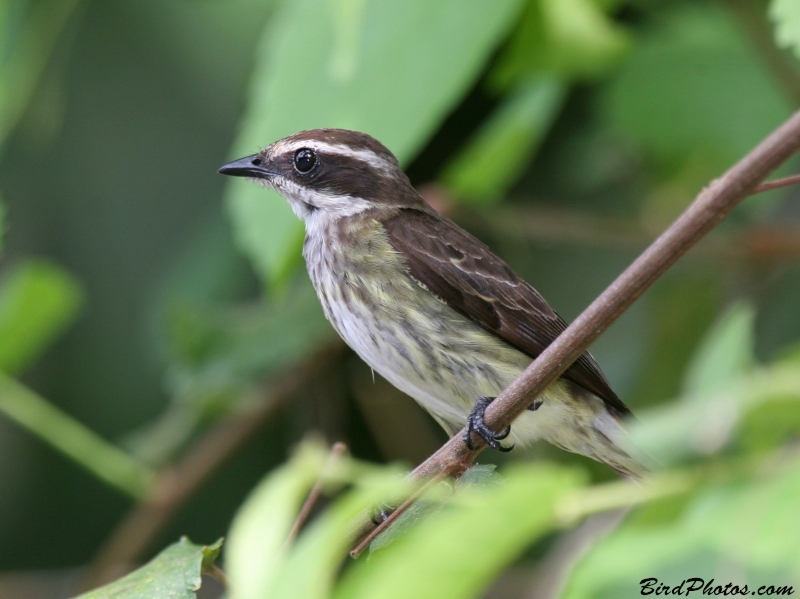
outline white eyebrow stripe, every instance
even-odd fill
[[[322,153],[333,154],[357,159],[373,167],[386,171],[391,171],[397,167],[386,159],[369,150],[363,149],[356,150],[343,144],[331,144],[316,140],[298,140],[290,142],[283,142],[277,149],[282,153],[292,153],[302,148],[310,148]]]

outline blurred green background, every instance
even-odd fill
[[[499,2],[322,0],[0,0],[0,183],[4,233],[0,280],[0,368],[25,386],[5,380],[0,387],[0,596],[50,578],[46,571],[88,565],[136,498],[147,494],[149,477],[183,455],[203,433],[256,404],[268,381],[326,348],[323,363],[196,491],[137,558],[147,557],[182,534],[208,543],[223,535],[246,494],[310,430],[347,443],[354,455],[365,460],[419,462],[446,438],[415,404],[372,376],[356,357],[340,349],[310,289],[299,255],[302,229],[280,197],[216,174],[218,167],[300,129],[325,126],[354,128],[373,134],[395,152],[425,196],[500,253],[570,321],[692,200],[695,195],[800,106],[800,20],[794,0],[504,0]],[[800,340],[800,191],[789,188],[751,198],[635,305],[591,349],[615,388],[636,413],[685,391],[699,343],[735,303],[748,345],[740,362],[771,362]],[[537,446],[511,455],[577,464],[598,481],[614,478],[604,468],[549,447]],[[69,416],[126,452],[120,455],[84,430],[66,435]],[[780,172],[797,172],[797,159]]]

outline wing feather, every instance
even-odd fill
[[[432,211],[413,208],[402,208],[399,215],[384,222],[392,246],[406,258],[411,276],[455,310],[532,358],[536,358],[567,326],[566,322],[551,308],[540,294],[522,279],[484,244],[450,221]],[[629,410],[614,392],[593,357],[587,351],[565,372],[564,377],[596,395],[619,415],[629,414]]]

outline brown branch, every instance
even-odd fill
[[[647,289],[672,265],[721,221],[775,169],[800,148],[800,111],[798,111],[720,178],[704,189],[682,215],[627,269],[510,385],[486,409],[486,423],[495,430],[503,430],[530,405],[531,399],[539,395],[557,378]],[[446,474],[458,476],[469,468],[486,443],[473,434],[473,442],[479,449],[469,450],[463,443],[463,429],[411,473],[411,478],[422,479]],[[365,525],[361,538],[372,530],[375,526]]]
[[[322,491],[325,473],[328,473],[340,456],[347,450],[347,445],[341,442],[337,442],[332,446],[327,463],[319,478],[309,493],[290,531],[284,544],[284,550],[291,545],[305,522],[309,517],[312,510]]]
[[[628,252],[643,249],[657,237],[650,227],[630,219],[592,215],[572,210],[537,206],[522,208],[497,207],[490,212],[459,211],[459,221],[473,229],[482,230],[535,242],[604,249]],[[729,229],[725,232],[718,231],[702,239],[692,252],[693,257],[717,261],[734,262],[746,261],[771,262],[800,257],[800,227],[758,224],[744,227],[738,230]]]
[[[759,185],[753,190],[752,194],[757,194],[776,189],[798,184],[800,184],[800,174],[791,176],[771,181],[765,182]]]
[[[658,236],[652,224],[647,225],[634,219],[626,219],[589,214],[585,212],[539,205],[523,207],[497,206],[489,210],[472,210],[464,207],[458,210],[458,220],[473,229],[490,231],[507,236],[511,235],[526,239],[563,245],[597,247],[623,251],[632,251],[645,247]],[[717,233],[703,239],[692,254],[698,257],[729,261],[772,261],[800,257],[800,228],[796,227],[758,224]],[[800,184],[800,174],[760,184],[751,194],[761,193],[793,185]],[[448,197],[446,190],[430,184],[425,190],[440,205],[454,205],[454,200]]]
[[[444,472],[427,480],[398,507],[393,510],[383,521],[378,524],[365,536],[360,541],[355,548],[351,550],[350,555],[354,559],[360,556],[363,551],[368,547],[373,540],[393,523],[406,511],[428,490],[446,476]]]
[[[198,488],[250,438],[264,425],[280,405],[298,393],[309,378],[317,373],[343,351],[343,345],[336,342],[305,363],[281,375],[278,380],[268,383],[262,398],[250,408],[232,415],[203,434],[176,463],[162,471],[157,478],[146,500],[133,507],[117,526],[100,549],[80,584],[81,590],[91,589],[115,579],[144,554],[157,536]]]

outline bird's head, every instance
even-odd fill
[[[247,177],[254,182],[272,188],[288,200],[295,213],[305,221],[322,216],[336,218],[350,216],[371,208],[407,206],[421,201],[401,169],[395,156],[377,140],[366,134],[342,129],[316,129],[301,132],[275,142],[258,153],[232,162],[219,169],[222,174]]]

